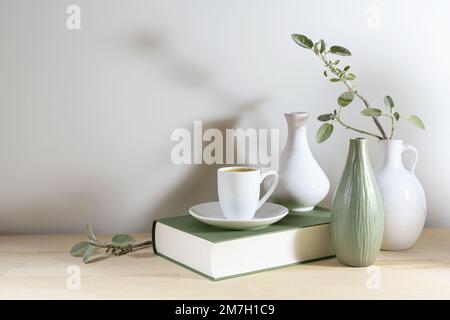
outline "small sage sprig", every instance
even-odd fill
[[[387,111],[385,113],[380,109],[371,107],[368,100],[356,89],[352,82],[356,79],[356,75],[350,72],[350,66],[339,67],[340,60],[329,59],[328,54],[343,56],[351,56],[351,52],[344,47],[335,45],[328,48],[323,39],[315,43],[305,35],[297,34],[292,34],[293,41],[301,47],[312,51],[324,64],[325,69],[322,74],[328,78],[330,82],[338,82],[344,84],[347,90],[338,97],[337,102],[339,106],[330,113],[320,115],[317,120],[324,122],[317,132],[316,139],[317,143],[322,143],[330,137],[334,128],[333,123],[337,123],[350,130],[379,139],[392,139],[396,128],[396,123],[401,119],[405,119],[420,129],[425,129],[424,122],[416,115],[411,115],[403,118],[395,108],[393,98],[387,94],[384,98],[384,103]],[[344,122],[341,114],[342,110],[352,102],[356,96],[362,101],[364,107],[361,114],[372,119],[378,131],[377,133],[370,132],[362,129],[356,128]],[[390,121],[390,129],[388,134],[380,122],[379,117],[387,117]]]
[[[136,242],[135,238],[127,234],[120,234],[113,236],[112,240],[105,242],[101,242],[96,238],[90,225],[88,223],[85,229],[89,240],[82,241],[74,245],[70,250],[70,254],[75,257],[83,257],[83,262],[86,263],[97,253],[99,249],[105,249],[105,253],[116,256],[123,255],[133,251],[139,249],[152,245],[152,241],[146,241],[139,243],[134,243]]]

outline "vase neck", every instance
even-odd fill
[[[288,128],[288,132],[287,145],[291,148],[303,148],[309,150],[309,146],[306,133],[307,124],[307,120],[310,114],[301,112],[303,113],[285,113]]]
[[[370,161],[367,148],[367,142],[365,138],[356,138],[350,140],[348,157],[347,160],[347,167],[351,167],[353,164],[358,163],[364,166],[369,166],[370,168]]]
[[[403,145],[403,140],[381,140],[379,143],[381,144],[383,151],[383,158],[382,167],[403,167],[402,159]]]

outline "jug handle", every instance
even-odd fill
[[[408,170],[414,173],[418,160],[418,153],[417,149],[413,146],[408,144],[403,144],[403,152],[407,151],[411,151],[414,153],[414,157],[413,162],[410,169]]]

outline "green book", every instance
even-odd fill
[[[329,223],[330,219],[330,213],[328,209],[318,207],[308,212],[291,212],[284,218],[278,222],[265,228],[252,230],[236,231],[223,230],[209,226],[198,221],[189,215],[160,219],[153,222],[153,245],[154,253],[213,280],[220,280],[232,277],[320,259],[334,256],[331,244]]]

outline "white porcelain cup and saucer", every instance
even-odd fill
[[[288,209],[280,205],[266,202],[277,186],[278,180],[278,175],[276,171],[269,171],[261,173],[260,169],[251,167],[226,167],[218,169],[217,180],[219,201],[204,203],[191,207],[189,211],[192,216],[202,222],[220,228],[232,230],[240,230],[253,229],[265,227],[280,220],[288,214]],[[274,176],[273,182],[261,199],[260,197],[260,186],[266,177]]]

